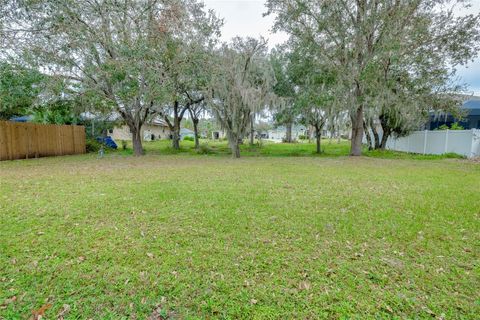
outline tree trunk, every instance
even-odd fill
[[[382,132],[382,137],[380,142],[379,149],[383,150],[386,148],[386,144],[390,135],[391,135],[392,131],[388,124],[388,122],[387,115],[386,117],[383,113],[379,118],[380,118],[380,123],[382,128],[383,134]]]
[[[373,125],[373,121],[370,122],[370,126],[374,139],[374,148],[377,149],[380,147],[380,140],[378,132],[374,124]]]
[[[284,142],[291,143],[292,141],[292,124],[293,123],[290,122],[286,123],[286,141]]]
[[[316,152],[317,154],[321,154],[321,130],[318,130],[317,128],[316,137]]]
[[[195,149],[198,149],[199,147],[199,140],[198,127],[199,119],[195,118],[192,118],[193,125],[194,129]]]
[[[364,105],[360,104],[357,109],[354,116],[352,116],[352,128],[351,147],[350,156],[361,156],[362,152],[363,125],[363,106]]]
[[[254,116],[252,113],[250,120],[250,145],[253,146],[254,144]]]
[[[240,150],[238,140],[239,139],[235,137],[231,137],[229,140],[229,144],[232,154],[232,158],[240,158]]]
[[[366,122],[364,120],[363,125],[364,131],[368,146],[368,148],[369,150],[373,150],[372,140],[369,132],[368,129]]]
[[[179,132],[175,127],[172,133],[172,148],[178,150],[180,149],[180,136]]]
[[[168,125],[171,131],[172,137],[172,148],[177,150],[180,149],[180,126],[183,116],[184,112],[188,109],[184,108],[181,111],[180,108],[178,101],[174,101],[173,110],[173,125],[168,118],[168,115],[164,115],[164,118]]]
[[[236,143],[231,147],[232,149],[232,157],[235,158],[240,158],[240,150],[238,142]]]
[[[232,133],[227,133],[228,143],[229,141],[229,146],[232,152],[232,158],[240,158],[240,155],[239,138],[236,134]]]
[[[132,140],[134,155],[136,156],[140,156],[144,155],[144,149],[143,151],[142,141],[141,132],[140,128],[130,127],[130,129],[132,133]]]
[[[178,150],[180,149],[180,122],[179,122],[177,117],[175,117],[174,122],[174,124],[172,134],[172,148]]]
[[[386,146],[386,144],[390,135],[391,135],[391,131],[390,130],[386,128],[383,133],[381,141],[378,149],[385,150]]]

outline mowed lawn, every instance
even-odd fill
[[[43,313],[45,319],[87,319],[196,319],[213,318],[232,319],[403,318],[474,319],[480,315],[480,164],[460,159],[435,159],[431,160],[333,157],[276,157],[256,156],[232,160],[228,156],[194,155],[187,152],[174,155],[149,154],[140,159],[116,153],[99,160],[96,155],[74,156],[0,163],[0,319],[31,318],[32,312]]]

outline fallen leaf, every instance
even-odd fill
[[[10,297],[12,298],[8,298],[4,301],[3,305],[7,305],[16,301],[17,299],[17,297],[15,296]]]
[[[256,299],[252,299],[251,298],[250,303],[254,305],[257,304],[258,301]]]
[[[48,310],[52,305],[50,304],[46,304],[37,310],[32,310],[33,320],[41,320],[44,315],[47,309]]]
[[[166,320],[168,317],[164,311],[162,310],[161,306],[157,306],[147,319],[150,320]]]
[[[311,286],[310,282],[306,281],[301,281],[298,286],[299,290],[308,290],[312,287]]]
[[[147,255],[149,258],[153,258],[154,257],[153,253],[147,253]]]
[[[66,316],[69,313],[71,309],[70,305],[66,304],[64,304],[57,317],[57,320],[63,320],[65,315]]]

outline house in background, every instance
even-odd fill
[[[151,141],[163,139],[171,139],[171,132],[167,124],[163,119],[157,117],[143,125],[141,131],[141,135],[144,141]],[[112,137],[115,141],[126,140],[131,140],[132,136],[129,127],[125,124],[122,125],[109,130],[108,135]]]
[[[181,128],[180,131],[180,139],[183,140],[185,139],[183,138],[189,137],[194,138],[194,131],[191,130],[186,128]]]
[[[441,125],[446,125],[449,127],[456,122],[460,125],[465,129],[480,129],[480,97],[473,97],[468,100],[464,102],[461,108],[462,112],[465,114],[462,119],[458,119],[450,114],[430,114],[429,119],[425,127],[425,128],[429,130],[433,130],[438,129]]]
[[[224,139],[226,138],[226,134],[224,130],[220,130],[222,131],[212,131],[211,134],[211,139],[214,140]]]
[[[277,141],[283,141],[286,137],[286,127],[284,126],[277,126],[279,127],[269,130],[268,131],[267,139]],[[298,140],[300,135],[301,136],[307,136],[308,134],[308,130],[305,126],[301,125],[293,125],[292,128],[292,140]]]

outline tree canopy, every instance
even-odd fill
[[[454,88],[446,86],[456,65],[465,63],[475,55],[479,48],[479,15],[468,14],[463,16],[454,16],[453,7],[465,5],[465,1],[429,0],[394,1],[386,0],[341,0],[337,1],[323,0],[313,1],[267,0],[268,14],[276,14],[275,29],[287,32],[291,37],[290,43],[312,53],[313,57],[325,64],[332,70],[336,70],[338,91],[336,97],[345,100],[345,108],[349,111],[352,124],[351,155],[361,155],[364,117],[368,110],[374,107],[371,102],[372,93],[377,98],[382,97],[386,105],[396,105],[390,101],[392,94],[391,81],[380,80],[382,72],[390,77],[389,73],[402,69],[416,80],[416,86],[410,91],[418,95],[427,96],[441,92],[450,92]]]

